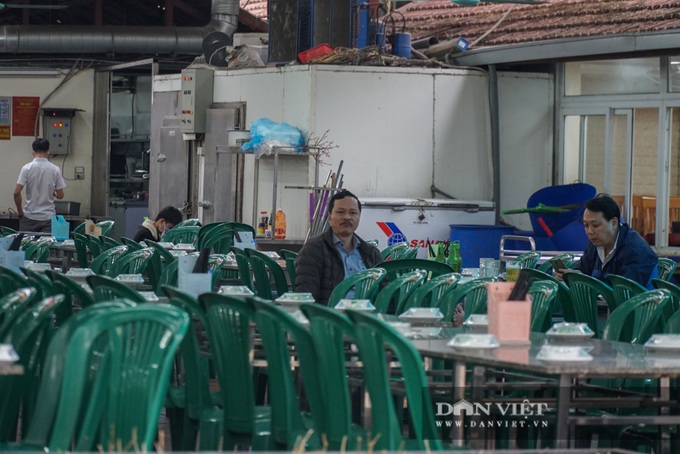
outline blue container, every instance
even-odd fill
[[[552,186],[543,188],[533,194],[528,200],[527,207],[535,207],[540,203],[544,205],[554,207],[572,205],[577,205],[579,206],[567,212],[558,214],[544,213],[529,213],[532,227],[536,236],[547,236],[547,234],[537,219],[541,218],[553,234],[573,222],[581,219],[583,214],[584,208],[582,204],[596,195],[596,188],[591,185],[583,183]],[[573,249],[562,249],[565,250],[575,250]]]
[[[411,57],[411,33],[395,33],[395,44],[393,48],[393,55],[408,59],[412,58]]]
[[[461,245],[461,250],[462,266],[466,268],[475,268],[479,267],[479,258],[492,258],[499,259],[500,241],[501,236],[513,234],[514,228],[509,226],[495,225],[468,225],[450,224],[450,241],[459,241]]]

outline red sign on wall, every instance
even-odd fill
[[[40,101],[40,97],[18,97],[16,96],[12,98],[12,136],[34,136],[35,134],[36,119],[38,115]]]

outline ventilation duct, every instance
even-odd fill
[[[239,12],[239,0],[211,0],[211,22],[203,27],[149,27],[113,26],[0,26],[0,53],[20,53],[96,54],[100,53],[129,54],[199,55],[202,51],[203,38],[210,32],[217,31],[225,34],[231,39],[237,28]]]

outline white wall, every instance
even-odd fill
[[[501,193],[500,211],[527,207],[527,201],[532,194],[541,188],[552,185],[553,146],[554,82],[551,76],[544,74],[518,73],[503,72],[498,74],[499,84]],[[528,214],[503,215],[505,221],[523,230],[532,230]]]
[[[81,202],[81,215],[89,214],[90,208],[92,173],[92,133],[94,70],[83,70],[75,76],[57,91],[44,107],[82,109],[82,112],[77,112],[73,122],[72,133],[71,151],[69,155],[52,157],[52,162],[62,168],[67,187],[65,191],[65,200]],[[3,183],[0,187],[0,212],[6,213],[9,207],[15,208],[12,194],[21,166],[32,160],[31,147],[34,137],[13,137],[9,140],[0,140],[0,158],[2,162],[0,169],[0,179]],[[0,78],[0,96],[40,96],[41,102],[59,85],[63,78],[63,73],[61,77],[48,78],[42,77]],[[85,166],[85,180],[74,180],[74,166]],[[42,136],[42,123],[40,127]]]

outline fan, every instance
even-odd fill
[[[31,4],[12,4],[0,3],[0,11],[11,8],[20,9],[43,9],[47,10],[49,9],[53,10],[62,9],[68,8],[68,5],[53,5]]]
[[[543,4],[547,2],[535,0],[452,0],[452,2],[460,6],[472,6],[476,5],[480,3],[501,3],[524,4]]]

